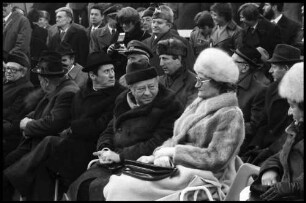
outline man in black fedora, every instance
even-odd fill
[[[61,61],[61,57],[58,53],[51,51],[44,51],[36,68],[32,69],[32,72],[37,73],[42,90],[45,92],[45,96],[39,102],[34,111],[30,112],[26,117],[21,120],[19,125],[23,135],[20,145],[15,150],[5,157],[4,169],[17,161],[23,156],[29,152],[46,136],[52,135],[56,136],[64,129],[68,127],[71,118],[70,107],[73,97],[79,89],[77,85],[71,80],[65,77],[67,70],[62,67]]]
[[[237,84],[237,91],[238,103],[243,113],[244,118],[245,122],[245,138],[244,142],[241,147],[240,152],[244,152],[244,148],[249,144],[251,138],[255,135],[258,125],[260,119],[263,113],[264,103],[264,97],[266,86],[255,78],[254,75],[256,71],[261,65],[261,55],[256,48],[250,46],[244,45],[234,51],[232,57],[234,61],[237,65],[239,70],[239,78]]]
[[[69,44],[65,42],[62,42],[60,46],[57,50],[57,52],[61,54],[61,60],[64,68],[68,70],[66,76],[74,81],[80,87],[85,84],[88,78],[88,74],[84,72],[82,72],[83,67],[79,64],[75,62],[75,53]]]
[[[264,160],[276,153],[280,150],[284,142],[286,137],[285,128],[292,122],[292,118],[288,114],[289,105],[286,99],[280,97],[278,90],[279,83],[287,71],[296,63],[302,61],[300,58],[300,50],[290,45],[284,44],[278,44],[275,49],[271,58],[267,62],[271,63],[271,67],[269,72],[273,75],[274,82],[269,85],[266,92],[265,99],[264,114],[262,118],[259,123],[259,128],[256,135],[250,143],[250,149],[248,154],[249,162],[256,165],[260,165]]]
[[[105,130],[109,121],[111,120],[116,97],[125,89],[116,82],[115,83],[113,62],[105,53],[95,52],[88,56],[88,63],[83,71],[89,73],[90,82],[86,83],[74,97],[71,106],[72,116],[70,126],[58,136],[48,136],[43,139],[36,148],[11,167],[5,175],[13,186],[17,190],[28,200],[52,201],[54,194],[54,181],[56,176],[60,180],[59,197],[65,192],[71,183],[86,170],[88,162],[95,157],[91,154],[95,149],[99,134]]]

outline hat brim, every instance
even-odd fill
[[[258,64],[254,62],[238,50],[231,49],[231,51],[235,53],[239,56],[245,60],[250,64],[256,67],[261,67],[262,65],[263,64]]]
[[[280,59],[276,57],[272,57],[272,58],[267,60],[267,62],[272,63],[294,63],[301,62],[304,60],[302,59],[298,59],[288,60]]]
[[[61,72],[43,72],[42,73],[41,68],[38,67],[36,68],[31,69],[31,72],[44,76],[64,76],[68,71],[67,69],[63,69],[63,71]]]
[[[154,57],[153,56],[152,54],[145,51],[133,50],[127,50],[129,51],[125,51],[123,54],[126,56],[133,54],[140,54],[148,56],[150,58]]]
[[[97,66],[105,65],[110,64],[115,65],[115,61],[111,60],[111,61],[104,62],[93,64],[89,66],[84,67],[82,70],[84,72],[89,72],[97,68]]]

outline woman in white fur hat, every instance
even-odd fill
[[[243,114],[241,110],[238,106],[238,102],[236,94],[236,83],[238,79],[239,72],[238,68],[231,57],[222,50],[214,48],[208,48],[201,52],[195,63],[194,68],[197,75],[197,82],[195,86],[198,90],[198,97],[186,109],[179,119],[175,121],[173,137],[164,142],[162,146],[156,148],[152,156],[141,156],[138,161],[149,163],[160,166],[169,167],[173,164],[178,168],[179,174],[156,181],[146,181],[125,175],[117,176],[111,176],[109,183],[104,189],[104,195],[106,200],[134,200],[138,201],[145,200],[179,200],[176,198],[182,189],[186,188],[196,175],[211,181],[221,186],[219,196],[214,192],[214,196],[218,200],[223,200],[236,174],[237,167],[242,162],[237,156],[245,135]]]
[[[281,81],[279,87],[279,93],[281,97],[286,98],[290,106],[288,114],[293,116],[293,122],[286,128],[287,138],[281,151],[267,159],[260,168],[260,172],[258,177],[251,186],[251,191],[257,188],[263,188],[264,193],[260,197],[261,200],[273,201],[274,200],[304,200],[304,63],[300,62],[292,66],[284,76]]]

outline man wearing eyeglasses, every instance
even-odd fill
[[[20,120],[28,113],[30,112],[25,110],[26,104],[24,101],[27,96],[33,89],[33,85],[26,76],[27,71],[30,66],[28,57],[24,53],[20,52],[16,52],[16,53],[8,55],[7,62],[4,67],[4,72],[5,80],[3,84],[3,157],[16,148],[22,136],[20,132],[19,125]]]
[[[236,49],[232,57],[234,61],[237,65],[239,70],[239,78],[237,84],[237,91],[238,103],[243,113],[244,118],[245,122],[245,139],[240,149],[240,154],[244,152],[245,148],[253,137],[254,137],[259,126],[259,122],[263,114],[265,98],[264,96],[267,88],[264,84],[258,81],[254,76],[254,74],[261,65],[261,55],[256,48],[245,45],[240,48]]]
[[[195,87],[196,81],[196,75],[191,71],[186,69],[185,60],[187,53],[187,48],[182,41],[175,38],[172,39],[162,40],[158,42],[157,47],[157,53],[160,59],[160,65],[163,70],[166,73],[160,77],[160,82],[168,88],[174,91],[182,103],[185,109],[197,96],[198,91]]]

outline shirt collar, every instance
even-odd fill
[[[10,16],[11,16],[12,12],[10,12],[9,15],[8,15],[4,18],[3,18],[6,23],[8,19]]]
[[[133,98],[132,92],[128,92],[127,95],[127,102],[131,109],[133,109],[140,106],[139,105],[138,103],[137,105],[137,101],[136,103],[134,96]]]
[[[253,30],[255,30],[258,24],[258,20],[255,25],[251,27],[255,29]]]
[[[113,29],[114,30],[115,30],[116,33],[116,29],[115,28],[111,28],[108,23],[108,28],[111,34]]]
[[[270,21],[275,23],[276,24],[277,24],[279,20],[280,20],[283,15],[282,14],[280,15],[276,18],[273,20]]]

